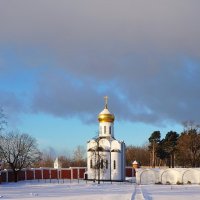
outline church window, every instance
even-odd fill
[[[116,169],[116,161],[114,160],[113,164],[113,168]]]
[[[100,128],[100,134],[102,134],[102,126],[100,126],[99,130]]]
[[[104,126],[104,134],[106,134],[106,126]]]
[[[93,168],[92,158],[90,161],[90,168]]]
[[[108,160],[106,160],[106,169],[108,169]]]
[[[111,134],[111,127],[110,125],[109,130],[110,136]]]
[[[102,166],[100,166],[102,170],[103,168],[103,159],[102,159],[100,165]]]

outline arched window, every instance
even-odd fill
[[[106,134],[106,126],[104,126],[104,134]]]
[[[103,169],[103,160],[102,158],[100,165],[101,165],[101,169]]]
[[[113,169],[116,169],[116,161],[114,159],[113,164]]]
[[[90,161],[90,168],[93,168],[92,158]]]
[[[112,131],[112,127],[110,125],[109,129],[109,133],[111,136]]]
[[[108,169],[108,160],[106,160],[106,169]]]
[[[102,126],[100,126],[99,129],[100,134],[102,134]]]

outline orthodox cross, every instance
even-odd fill
[[[105,107],[107,110],[108,106],[108,96],[106,96],[104,97],[105,101]]]

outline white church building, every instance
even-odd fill
[[[97,137],[88,141],[87,146],[87,171],[86,175],[88,180],[100,180],[125,181],[125,145],[124,141],[119,141],[115,139],[114,134],[114,122],[115,118],[113,114],[108,110],[108,97],[105,97],[105,106],[102,112],[98,115],[99,127],[99,132]]]

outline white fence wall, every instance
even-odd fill
[[[153,168],[145,169],[141,168],[136,170],[136,183],[139,184],[154,184],[158,183],[167,184],[174,184],[181,183],[185,184],[189,183],[196,184],[200,184],[200,168],[169,168],[165,169]]]

